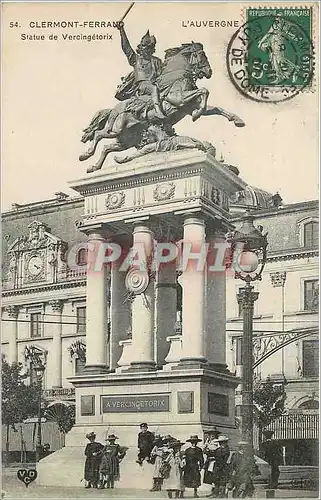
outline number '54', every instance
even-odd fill
[[[18,28],[19,27],[19,23],[17,22],[10,22],[9,24],[10,28],[16,28],[14,27]]]

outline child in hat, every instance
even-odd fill
[[[100,488],[114,488],[115,481],[118,481],[120,477],[120,468],[119,464],[126,454],[126,449],[118,444],[117,445],[115,440],[119,438],[113,434],[110,434],[106,440],[107,442],[106,446],[102,449],[102,458],[100,466]]]
[[[138,435],[138,447],[139,451],[137,460],[136,461],[141,467],[146,458],[149,463],[150,456],[154,445],[154,433],[149,431],[147,423],[142,423],[140,426],[140,431]]]
[[[155,436],[154,446],[151,453],[150,458],[150,463],[154,465],[153,481],[153,485],[150,491],[152,492],[161,491],[162,484],[163,482],[163,478],[160,472],[160,468],[162,463],[165,447],[165,443],[161,435],[157,434]]]
[[[203,452],[201,448],[196,445],[202,441],[197,435],[192,435],[186,442],[192,443],[190,447],[186,449],[185,454],[185,459],[186,463],[184,471],[184,485],[188,488],[194,488],[194,498],[198,498],[197,490],[201,483],[201,479],[200,470],[203,468],[204,464]]]

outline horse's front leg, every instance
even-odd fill
[[[105,161],[108,154],[112,152],[122,151],[127,148],[123,146],[117,141],[115,141],[105,146],[102,150],[101,156],[95,165],[90,167],[87,169],[87,173],[93,172],[102,168],[103,164]]]
[[[192,115],[192,120],[195,121],[201,117],[203,115],[207,108],[207,103],[209,95],[209,91],[205,88],[201,88],[203,89],[199,89],[200,95],[200,99],[199,106],[195,109],[193,110]]]
[[[234,122],[235,126],[240,127],[244,127],[245,123],[241,118],[234,114],[227,111],[222,108],[213,106],[208,106],[207,104],[207,107],[203,114],[204,116],[219,115],[223,116],[229,120]]]
[[[82,161],[86,160],[95,154],[97,146],[101,139],[113,138],[116,136],[115,135],[111,133],[105,128],[106,129],[96,131],[94,135],[94,138],[91,145],[87,151],[79,156],[79,160]]]

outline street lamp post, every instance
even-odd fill
[[[41,429],[42,410],[41,406],[42,400],[42,380],[45,369],[45,366],[39,361],[39,363],[34,367],[37,378],[38,384],[38,424],[37,433],[36,456],[36,463],[38,463],[40,459],[40,456],[42,448],[42,427]]]
[[[232,245],[232,250],[235,255],[234,262],[235,278],[245,281],[245,286],[240,289],[237,296],[242,308],[243,316],[243,329],[242,362],[243,366],[242,375],[242,439],[248,443],[251,450],[253,449],[253,319],[254,303],[258,299],[259,293],[254,291],[254,286],[250,283],[262,279],[262,274],[266,261],[267,235],[262,233],[262,227],[256,228],[253,224],[254,217],[247,213],[243,219],[241,228],[233,233],[230,238]]]

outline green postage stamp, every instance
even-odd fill
[[[290,98],[310,86],[313,78],[314,60],[314,53],[312,39],[313,13],[311,8],[279,8],[257,7],[246,9],[246,22],[231,39],[227,56],[228,66],[231,79],[238,89],[248,97],[262,101],[276,102]],[[234,55],[242,60],[241,68],[235,71],[229,63],[229,58]]]

